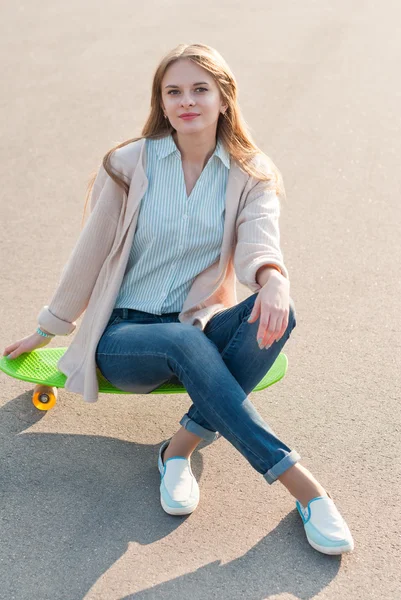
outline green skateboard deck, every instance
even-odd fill
[[[0,359],[0,370],[11,377],[51,388],[63,388],[67,377],[57,369],[57,363],[68,348],[40,348],[29,353],[23,353],[18,358],[10,360],[3,356]],[[288,361],[286,355],[281,353],[265,376],[253,390],[255,392],[265,389],[282,379],[287,371]],[[171,382],[166,382],[150,393],[155,394],[166,394],[187,393],[184,385]],[[117,389],[107,380],[97,367],[99,387],[99,392],[118,394],[133,394],[133,392],[128,392]]]

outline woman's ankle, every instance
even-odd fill
[[[299,502],[305,507],[311,499],[321,496],[328,496],[328,494],[324,488],[313,476],[309,471],[298,462],[277,478]]]
[[[176,456],[182,456],[189,458],[202,439],[202,438],[188,431],[182,426],[174,435],[171,439],[162,456],[163,462],[169,458]]]

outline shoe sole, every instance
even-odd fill
[[[345,553],[353,552],[354,547],[349,544],[343,545],[344,546],[330,547],[320,546],[313,541],[307,538],[309,543],[313,548],[322,553],[329,555],[337,555]]]
[[[194,504],[182,508],[176,507],[171,507],[167,505],[164,501],[162,496],[160,496],[160,499],[163,510],[167,513],[171,515],[178,515],[176,516],[191,514],[197,507],[199,503],[199,501],[198,501]]]

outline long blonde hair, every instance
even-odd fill
[[[102,164],[109,176],[128,193],[129,187],[122,174],[115,172],[110,163],[110,155],[119,148],[143,138],[152,139],[162,138],[175,131],[168,119],[163,118],[161,86],[165,72],[170,65],[179,59],[189,59],[206,70],[214,79],[220,91],[223,101],[228,107],[224,114],[220,113],[217,125],[216,136],[221,139],[224,146],[231,156],[245,172],[259,180],[266,181],[273,181],[277,193],[285,197],[285,192],[280,172],[268,156],[258,148],[254,142],[241,112],[238,102],[238,86],[234,75],[223,57],[212,47],[202,44],[179,44],[176,48],[172,49],[160,62],[153,77],[150,114],[142,130],[141,136],[126,140],[110,149],[103,158]],[[86,208],[97,175],[96,171],[89,181],[85,198],[85,204],[82,223],[84,221]],[[270,165],[269,172],[257,167],[253,159],[258,155],[263,155]]]

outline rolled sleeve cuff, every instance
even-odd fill
[[[262,286],[256,281],[256,274],[259,269],[260,268],[266,265],[273,264],[278,266],[281,270],[283,276],[289,279],[289,274],[287,269],[283,262],[279,262],[273,259],[268,259],[261,257],[259,257],[252,262],[249,266],[247,270],[246,277],[244,284],[250,288],[254,293],[260,290]]]
[[[62,335],[66,336],[72,333],[76,328],[76,322],[72,322],[65,321],[57,317],[52,313],[50,311],[48,306],[44,306],[41,310],[37,318],[39,326],[47,331],[52,334],[57,335]]]

